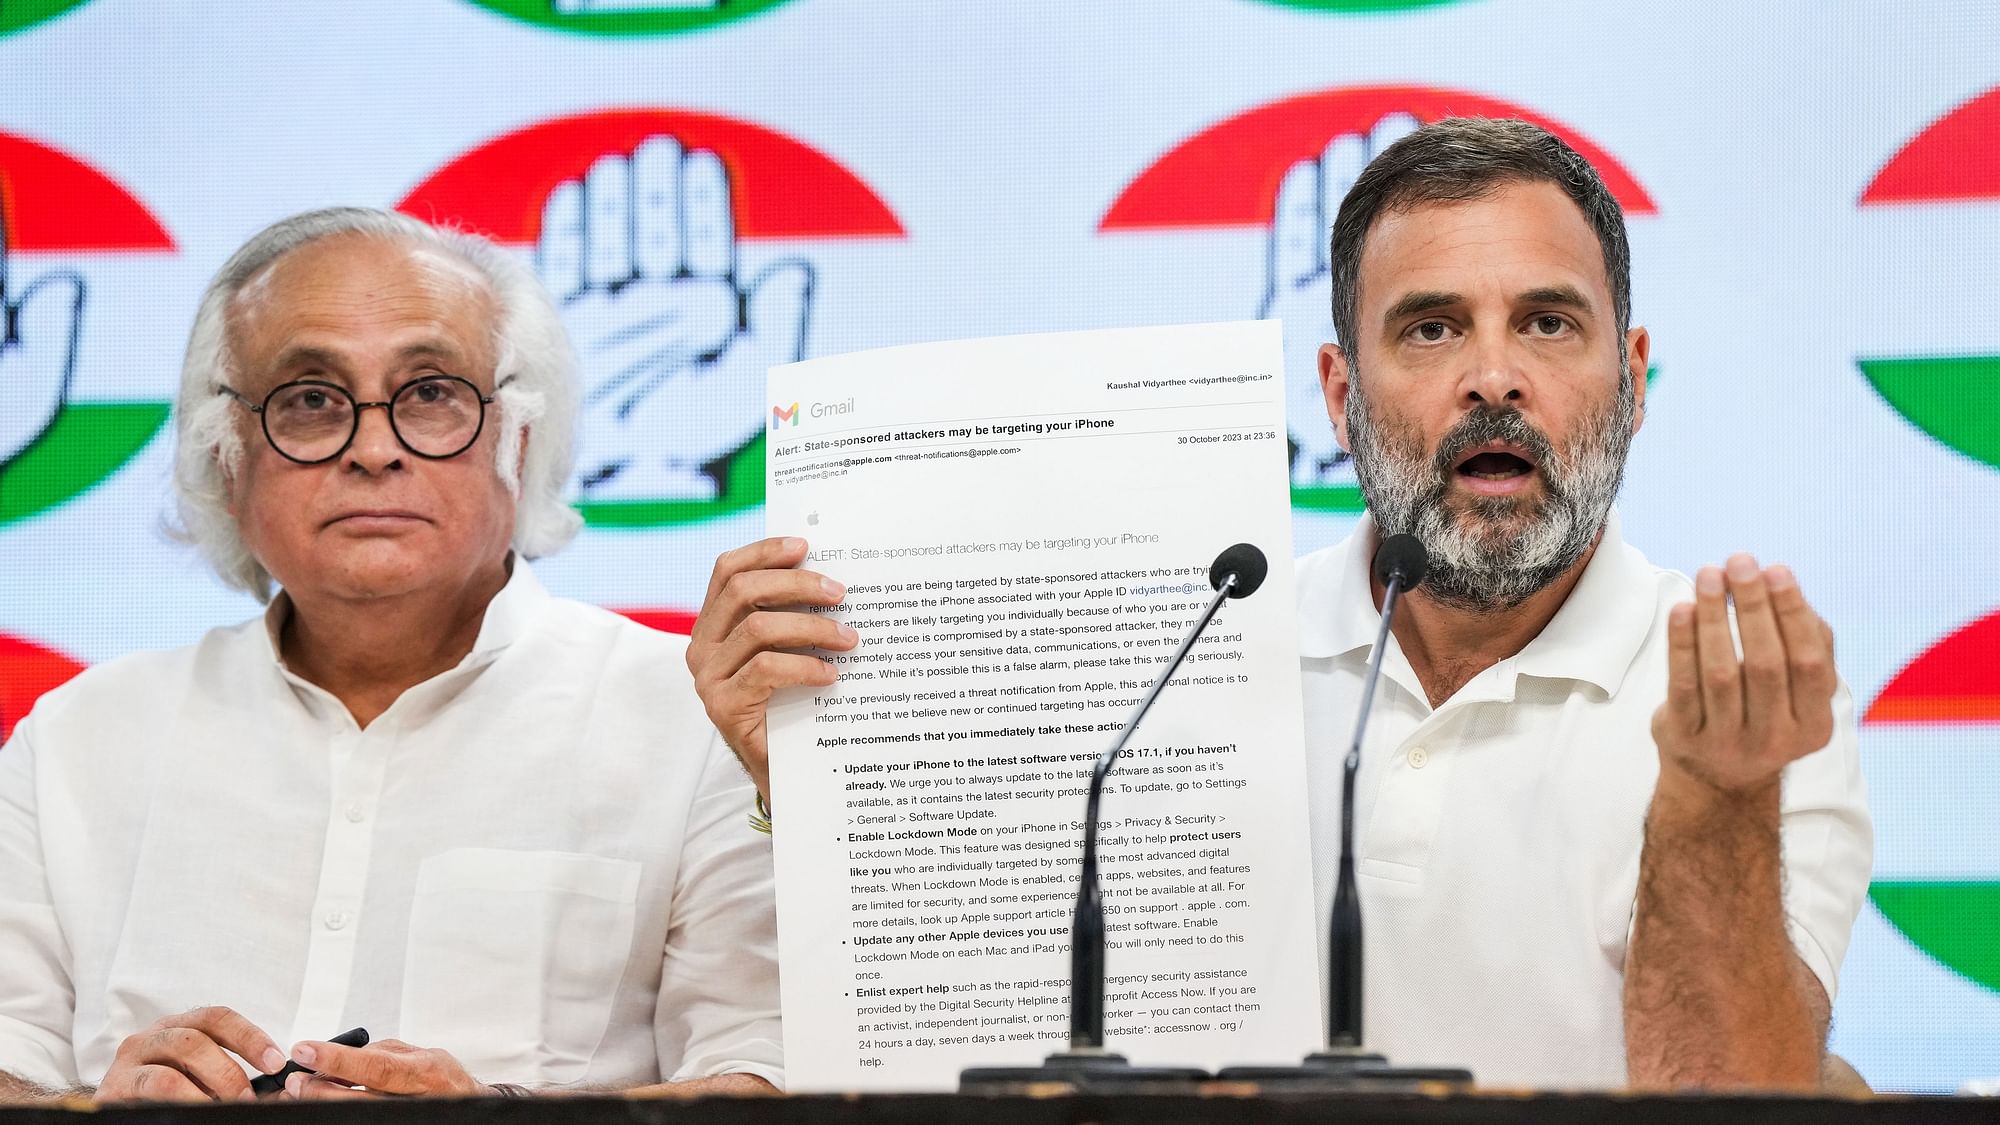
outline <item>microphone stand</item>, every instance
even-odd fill
[[[1216,594],[1096,764],[1088,791],[1079,887],[1072,928],[1070,1023],[1070,1048],[1050,1054],[1040,1066],[967,1068],[961,1071],[960,1093],[1018,1093],[1038,1084],[1061,1083],[1081,1092],[1189,1092],[1212,1076],[1200,1067],[1134,1066],[1122,1054],[1104,1050],[1105,934],[1097,851],[1102,787],[1141,721],[1225,601],[1242,586],[1244,597],[1261,583],[1262,573],[1246,583],[1234,568],[1216,576]],[[1230,556],[1227,551],[1217,562],[1218,570]]]
[[[1363,741],[1386,650],[1398,595],[1421,582],[1427,561],[1420,558],[1411,569],[1391,564],[1384,575],[1382,558],[1378,554],[1377,573],[1385,580],[1383,607],[1371,661],[1366,674],[1351,742],[1343,766],[1341,801],[1341,848],[1329,927],[1328,1020],[1326,1047],[1307,1056],[1299,1066],[1230,1066],[1217,1073],[1218,1080],[1255,1082],[1273,1088],[1305,1090],[1414,1090],[1430,1082],[1468,1087],[1473,1079],[1468,1069],[1448,1067],[1406,1067],[1390,1065],[1383,1055],[1363,1050],[1363,935],[1354,860],[1354,793]]]

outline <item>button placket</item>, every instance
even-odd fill
[[[378,802],[393,741],[388,725],[380,720],[366,731],[350,727],[334,737],[331,748],[329,802],[320,875],[313,905],[313,921],[293,1038],[321,1036],[342,1017],[351,983],[355,941],[371,860],[373,833],[369,813]]]

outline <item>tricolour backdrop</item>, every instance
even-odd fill
[[[138,648],[178,645],[257,610],[160,533],[168,502],[168,408],[197,291],[230,250],[267,221],[310,206],[368,203],[477,228],[531,257],[563,304],[590,386],[575,493],[588,527],[574,547],[538,567],[554,589],[672,627],[696,606],[715,553],[761,535],[762,372],[772,362],[925,338],[1282,316],[1293,366],[1294,501],[1301,552],[1350,528],[1360,500],[1311,386],[1311,349],[1329,336],[1324,228],[1360,161],[1414,124],[1451,112],[1520,115],[1557,130],[1597,163],[1631,218],[1637,318],[1655,333],[1655,380],[1622,502],[1628,533],[1659,563],[1689,570],[1740,549],[1791,562],[1839,632],[1841,669],[1856,693],[1878,832],[1877,880],[1843,972],[1833,1044],[1880,1087],[1940,1090],[2000,1070],[2000,324],[2000,15],[1982,0],[1937,3],[1483,0],[398,0],[236,5],[196,0],[0,0],[0,281],[8,329],[0,349],[0,732],[77,668]],[[666,319],[678,332],[633,348],[631,329]]]

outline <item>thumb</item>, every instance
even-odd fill
[[[68,271],[44,275],[26,289],[12,312],[12,333],[8,343],[18,349],[19,363],[34,373],[26,377],[54,386],[59,397],[73,367],[85,292],[81,277]]]
[[[746,331],[753,348],[769,363],[793,362],[803,357],[812,291],[815,279],[811,264],[802,260],[786,260],[774,263],[763,270],[752,283],[746,302]]]
[[[0,306],[0,318],[7,333],[0,341],[0,464],[4,464],[34,441],[52,424],[65,398],[72,369],[83,284],[74,275],[56,274],[39,279],[13,308]]]

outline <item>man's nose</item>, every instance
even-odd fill
[[[1510,407],[1518,409],[1524,406],[1528,387],[1518,343],[1512,332],[1482,333],[1478,343],[1467,352],[1471,362],[1460,389],[1466,406],[1482,405],[1495,409]]]
[[[348,467],[372,474],[402,468],[406,452],[392,426],[387,405],[382,403],[371,403],[358,406],[356,433],[344,457]]]

